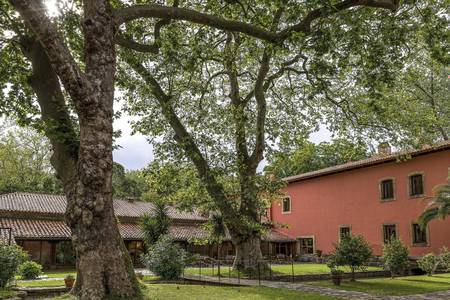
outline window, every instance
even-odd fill
[[[409,184],[410,192],[409,190],[410,196],[419,196],[424,194],[423,183],[423,178],[422,174],[417,174],[415,175],[411,175],[409,178]]]
[[[300,254],[314,254],[314,239],[311,237],[307,237],[309,238],[299,238],[300,248]]]
[[[282,212],[285,213],[290,213],[291,211],[291,201],[290,197],[285,197],[284,199],[283,197],[282,206]]]
[[[351,231],[350,227],[346,226],[341,226],[343,227],[340,227],[339,231],[339,235],[340,239],[342,239],[347,236],[350,236],[351,232]]]
[[[396,225],[392,225],[394,224],[390,225],[383,225],[383,235],[384,241],[385,243],[390,241],[392,238],[396,238],[397,236],[396,229]]]
[[[284,255],[288,255],[288,247],[287,243],[283,243],[279,242],[281,243],[275,243],[275,255],[279,255],[280,254]]]
[[[394,183],[393,179],[385,179],[387,180],[382,180],[380,184],[381,200],[389,200],[394,199]]]
[[[420,245],[426,245],[427,243],[427,238],[426,229],[422,229],[419,224],[412,224],[412,232],[413,244]]]

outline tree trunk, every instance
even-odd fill
[[[261,249],[261,239],[259,233],[254,233],[250,235],[243,237],[234,236],[230,229],[230,233],[232,237],[232,241],[235,247],[236,253],[235,259],[233,264],[233,268],[241,271],[247,275],[252,277],[256,277],[259,272],[262,276],[264,272],[268,270],[268,266],[267,262],[263,260]]]
[[[41,110],[46,136],[50,139],[54,153],[51,162],[63,184],[67,200],[66,220],[72,232],[72,241],[77,257],[77,279],[72,293],[83,299],[102,299],[106,296],[132,299],[140,294],[131,259],[120,235],[113,209],[112,194],[112,100],[103,101],[104,105],[99,105],[99,111],[91,116],[80,118],[80,142],[73,129],[58,79],[42,46],[35,39],[22,40],[24,53],[31,62],[33,71],[29,81],[30,85],[36,93]]]

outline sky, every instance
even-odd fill
[[[143,135],[138,133],[131,135],[132,131],[130,122],[134,119],[124,112],[121,117],[114,122],[114,130],[122,130],[122,135],[115,143],[121,146],[121,148],[113,152],[113,159],[124,166],[126,170],[136,170],[144,167],[153,160],[153,151],[151,146]],[[309,140],[315,143],[318,143],[331,140],[331,133],[322,125],[319,131],[311,134]],[[257,169],[260,169],[264,166],[262,165]]]

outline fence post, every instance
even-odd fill
[[[257,259],[257,263],[258,277],[258,283],[260,287],[261,284],[261,280],[260,267],[260,263]]]
[[[238,284],[240,284],[240,269],[238,265]]]
[[[272,275],[271,262],[271,258],[269,255],[269,271],[270,275],[268,276],[270,276],[270,280],[272,280]]]
[[[202,262],[200,262],[199,267],[199,278],[201,281],[201,272]]]
[[[292,258],[291,260],[292,274],[292,282],[294,283],[295,278],[294,275],[294,264]]]
[[[218,276],[219,286],[221,282],[220,265],[220,260],[218,260]]]

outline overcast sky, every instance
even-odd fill
[[[153,155],[152,146],[148,143],[143,135],[139,134],[131,135],[131,127],[129,122],[133,120],[129,115],[123,113],[121,118],[114,122],[114,130],[122,130],[122,136],[115,142],[122,147],[121,148],[113,152],[113,157],[115,161],[123,165],[128,170],[135,170],[144,167],[153,160]],[[323,126],[318,132],[314,133],[310,136],[310,140],[315,143],[319,143],[323,141],[328,141],[332,138],[330,132]]]

